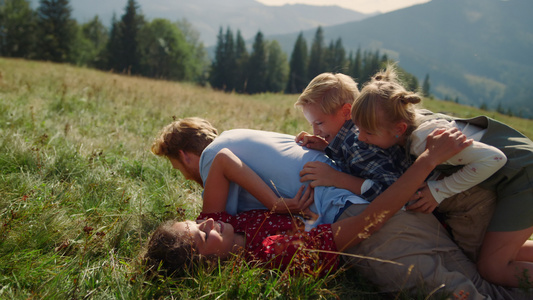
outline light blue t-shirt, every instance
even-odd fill
[[[226,130],[212,142],[203,152],[200,159],[200,172],[202,180],[206,182],[210,167],[215,156],[221,149],[228,148],[247,165],[259,175],[272,189],[278,195],[285,198],[293,198],[304,183],[301,183],[299,174],[306,162],[319,161],[327,163],[338,170],[334,164],[324,153],[299,146],[294,142],[295,137],[290,135],[272,132],[247,129]],[[315,188],[314,203],[311,207],[312,211],[319,215],[318,219],[312,224],[307,224],[309,228],[315,227],[320,224],[327,224],[335,222],[335,218],[348,202],[355,204],[367,204],[367,201],[347,190],[333,187],[320,186]],[[225,210],[230,214],[234,215],[240,212],[255,209],[267,209],[258,200],[238,185],[231,182]]]

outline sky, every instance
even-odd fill
[[[278,6],[286,4],[298,4],[321,5],[336,5],[345,8],[354,10],[363,13],[370,13],[379,12],[384,13],[417,4],[429,2],[431,0],[255,0],[266,5]]]

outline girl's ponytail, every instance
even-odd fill
[[[356,98],[352,107],[352,120],[357,124],[372,132],[376,132],[387,123],[393,124],[399,122],[406,122],[408,126],[408,134],[417,127],[415,123],[416,113],[415,106],[421,102],[422,98],[418,94],[408,91],[401,85],[394,65],[388,65],[386,69],[379,72],[374,75],[369,83],[364,86],[359,97]],[[383,119],[378,119],[378,114]]]

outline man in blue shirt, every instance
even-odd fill
[[[297,194],[301,186],[299,172],[308,161],[321,161],[334,167],[330,159],[321,152],[301,147],[295,143],[294,136],[278,133],[246,129],[240,129],[228,130],[217,136],[214,128],[202,135],[212,134],[208,138],[210,142],[199,153],[199,149],[194,155],[187,150],[181,150],[182,159],[169,157],[174,166],[186,176],[204,186],[208,179],[209,170],[216,155],[221,149],[227,148],[259,175],[264,182],[268,184],[277,196],[286,202],[290,202]],[[314,201],[309,208],[316,215],[315,219],[306,221],[310,228],[320,224],[328,224],[333,223],[343,207],[348,203],[369,203],[345,189],[321,186],[314,189]],[[243,211],[255,209],[272,209],[274,205],[270,203],[262,203],[237,184],[231,183],[225,207],[225,211],[233,215]],[[203,120],[196,118],[187,118],[174,125],[184,127],[208,127]],[[288,212],[300,214],[306,207],[295,207],[293,211],[285,211],[286,205],[291,206],[291,203],[283,204],[276,206],[276,212]],[[152,151],[159,155],[166,155],[160,147],[153,147]],[[193,167],[185,168],[190,160],[193,166],[198,166],[197,170]],[[157,145],[165,145],[169,143],[161,143]],[[182,143],[187,145],[193,143]]]

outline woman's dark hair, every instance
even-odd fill
[[[151,273],[166,273],[166,275],[178,275],[189,269],[201,259],[197,253],[192,238],[186,234],[178,232],[173,226],[177,221],[171,220],[165,222],[157,228],[150,238],[148,244],[146,252],[143,259]]]

